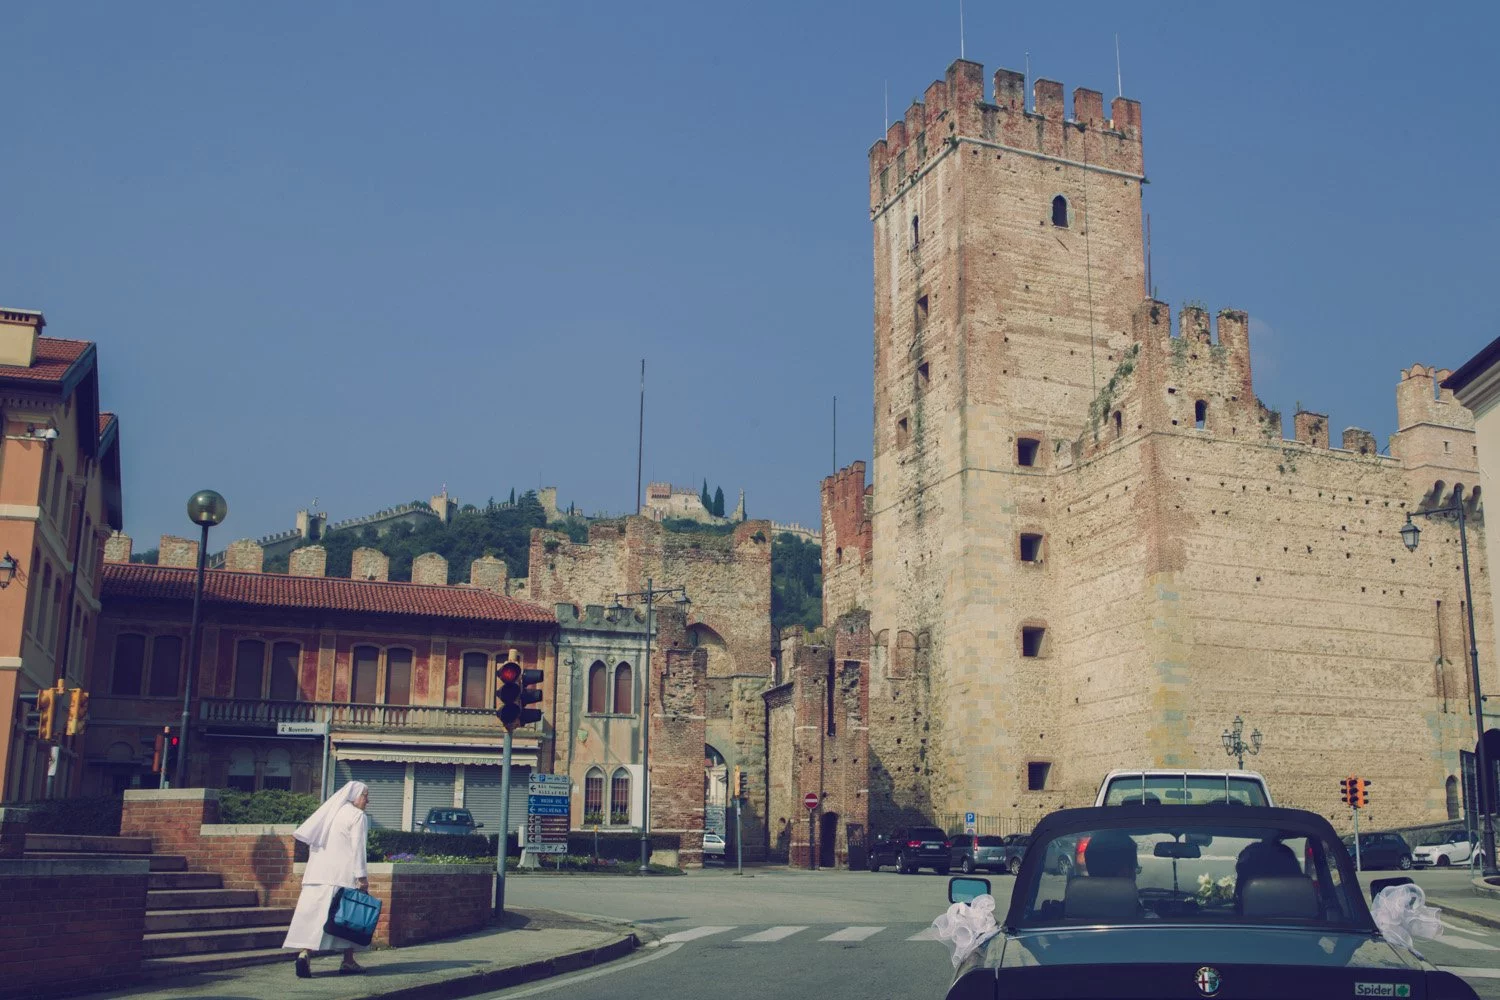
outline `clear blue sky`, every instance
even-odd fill
[[[958,3],[860,3],[2,4],[0,304],[45,310],[52,335],[98,341],[105,406],[122,414],[127,527],[141,549],[188,528],[182,504],[199,487],[220,489],[231,505],[215,546],[291,526],[294,510],[316,498],[336,519],[448,489],[468,502],[548,483],[587,511],[626,509],[635,493],[637,364],[648,359],[646,478],[747,490],[750,515],[817,523],[819,479],[830,471],[830,397],[839,396],[839,462],[870,454],[871,259],[865,151],[881,135],[883,87],[894,116],[958,55]],[[1455,367],[1498,333],[1489,297],[1497,283],[1493,42],[1500,24],[1495,5],[1043,5],[967,2],[967,57],[1040,75],[1114,94],[1114,32],[1120,33],[1125,93],[1142,101],[1156,282],[1161,298],[1250,311],[1258,394],[1289,414],[1296,401],[1388,438],[1398,369],[1414,361]]]

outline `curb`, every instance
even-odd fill
[[[625,957],[641,945],[634,932],[602,946],[577,951],[520,965],[471,973],[417,986],[400,988],[387,992],[365,995],[390,1000],[434,1000],[469,996],[506,989],[534,981],[577,971]]]
[[[1447,900],[1439,899],[1429,899],[1429,905],[1433,905],[1442,912],[1451,914],[1471,922],[1495,929],[1500,929],[1500,916],[1484,913],[1458,906],[1451,905]]]

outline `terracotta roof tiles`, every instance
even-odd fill
[[[46,382],[61,382],[74,363],[92,346],[90,342],[43,337],[37,337],[33,364],[29,367],[0,365],[0,378],[28,380]]]
[[[210,604],[333,611],[387,615],[415,615],[474,621],[518,623],[556,623],[554,612],[535,604],[500,595],[484,589],[465,586],[440,586],[327,577],[304,577],[270,573],[254,573],[208,570],[205,577],[204,602]],[[103,566],[102,595],[106,598],[125,598],[192,601],[195,570],[136,563],[108,563]]]

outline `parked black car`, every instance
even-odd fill
[[[964,873],[972,873],[977,870],[1006,871],[1007,856],[1005,842],[1008,838],[992,835],[954,834],[951,839],[950,862],[952,866],[960,868]]]
[[[883,865],[894,865],[900,874],[913,874],[923,867],[931,868],[940,874],[948,874],[951,863],[949,836],[937,827],[920,826],[894,829],[888,834],[877,834],[870,848],[868,862],[870,871],[878,871]]]
[[[453,808],[431,808],[425,820],[417,827],[421,832],[459,835],[472,834],[484,824],[475,822],[469,810]]]
[[[1413,867],[1412,852],[1406,840],[1397,833],[1362,833],[1359,838],[1359,861],[1361,869],[1396,869],[1407,870]],[[1343,837],[1343,842],[1351,857],[1355,855],[1353,835]]]

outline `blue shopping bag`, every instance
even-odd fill
[[[335,892],[324,928],[325,933],[361,946],[368,946],[372,940],[382,906],[381,900],[357,889],[342,887]]]

